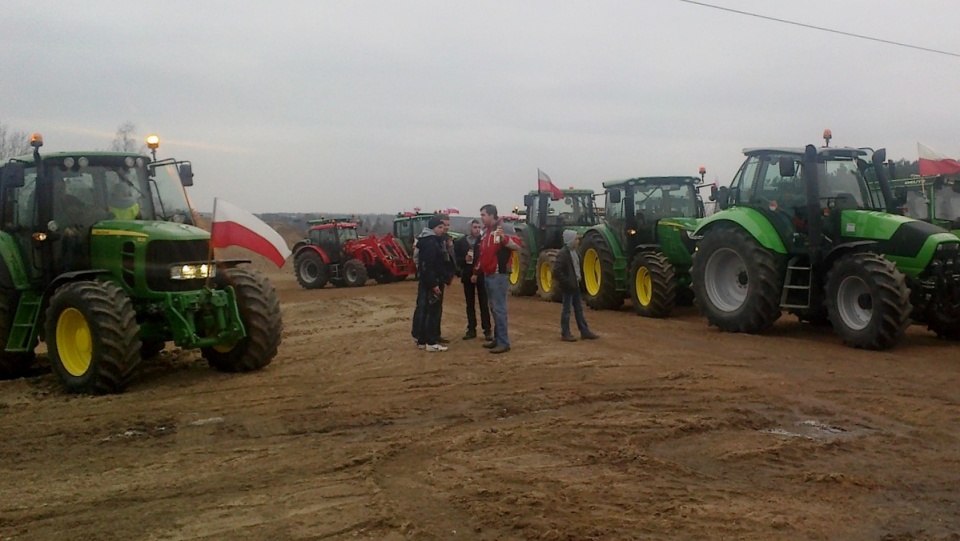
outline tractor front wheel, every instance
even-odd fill
[[[120,392],[128,385],[141,361],[140,351],[139,328],[132,303],[119,287],[110,282],[78,281],[61,286],[54,294],[45,315],[45,334],[51,367],[67,391],[77,393],[103,394]]]
[[[260,369],[268,365],[276,355],[281,342],[282,324],[279,301],[273,287],[263,275],[251,269],[231,268],[216,278],[220,287],[233,286],[241,319],[246,331],[247,336],[232,344],[226,344],[201,349],[202,354],[212,368],[226,372],[247,372]]]
[[[711,324],[726,332],[759,333],[768,330],[781,315],[780,300],[783,283],[783,266],[778,255],[762,247],[753,236],[740,227],[723,227],[708,232],[701,241],[693,263],[693,289],[703,314]]]
[[[673,267],[662,253],[656,252],[647,252],[636,255],[631,266],[629,285],[630,295],[634,309],[637,314],[645,317],[660,318],[668,317],[677,302],[677,287]]]
[[[360,287],[365,285],[368,279],[368,274],[365,266],[360,260],[352,259],[344,263],[342,267],[343,278],[344,284],[348,287]]]
[[[326,285],[329,278],[329,269],[319,254],[311,249],[307,249],[300,254],[295,258],[295,270],[298,283],[305,289],[317,289],[322,288]]]
[[[33,363],[35,356],[34,352],[10,353],[4,351],[12,329],[20,296],[19,292],[11,291],[0,291],[0,379],[11,379],[25,376]]]
[[[584,301],[593,310],[615,310],[620,308],[624,301],[624,295],[617,291],[616,276],[614,271],[615,259],[612,249],[607,242],[600,234],[588,234],[584,239],[581,249],[582,271],[586,293]]]
[[[559,251],[555,249],[549,249],[541,252],[538,258],[536,274],[537,280],[537,292],[539,297],[543,300],[549,302],[562,302],[562,295],[559,286],[553,279],[553,270],[557,257]]]
[[[860,349],[882,350],[892,348],[899,342],[910,322],[911,305],[904,275],[897,270],[894,264],[880,255],[871,253],[851,253],[840,258],[829,273],[826,286],[826,302],[830,320],[835,331],[847,345]]]

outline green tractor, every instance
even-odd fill
[[[568,229],[581,233],[600,222],[594,201],[594,192],[590,190],[569,189],[564,191],[562,198],[553,199],[550,193],[533,191],[524,196],[525,220],[514,224],[516,234],[521,240],[521,250],[514,252],[510,276],[511,291],[514,296],[530,296],[536,293],[541,299],[558,303],[562,297],[559,288],[553,286],[552,269],[558,253],[563,246],[562,233]]]
[[[902,209],[905,215],[940,226],[960,236],[960,181],[954,178],[941,176],[929,177],[918,177],[891,180],[891,187],[898,204]]]
[[[596,310],[619,309],[628,295],[637,314],[656,318],[668,317],[676,303],[689,304],[693,301],[690,286],[691,255],[696,247],[691,234],[704,214],[704,206],[698,192],[705,170],[701,167],[701,177],[642,177],[603,183],[606,192],[605,223],[591,228],[584,236],[581,246],[586,304]]]
[[[436,213],[410,212],[401,212],[395,217],[393,225],[393,236],[402,243],[408,254],[413,255],[417,238],[426,227],[429,221]],[[460,233],[451,231],[447,234],[455,241],[464,236]]]
[[[726,332],[760,333],[770,328],[784,310],[807,322],[829,324],[848,346],[878,350],[895,347],[911,320],[925,323],[939,335],[954,339],[960,338],[960,239],[939,227],[898,214],[884,162],[885,149],[808,147],[804,148],[761,148],[744,150],[746,158],[730,188],[721,188],[713,194],[721,210],[702,221],[695,234],[700,238],[693,266],[693,287],[702,311],[711,324]]]
[[[211,261],[210,234],[193,225],[194,215],[183,187],[193,185],[192,164],[169,159],[158,161],[130,152],[63,152],[40,155],[41,137],[32,137],[33,155],[12,159],[0,166],[0,208],[3,212],[0,239],[0,376],[15,377],[30,367],[38,341],[46,342],[51,368],[67,391],[98,394],[120,392],[129,384],[142,360],[156,355],[170,341],[183,348],[198,348],[212,367],[229,373],[258,370],[271,362],[280,344],[282,326],[279,303],[272,285],[260,273],[237,265],[247,261]],[[147,142],[154,152],[160,141],[152,135]]]

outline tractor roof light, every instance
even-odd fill
[[[41,133],[32,133],[29,140],[32,147],[37,148],[43,146],[43,139]]]
[[[154,150],[158,148],[160,144],[159,136],[155,134],[151,134],[146,137],[146,144],[148,148]]]
[[[825,129],[822,136],[825,141],[825,146],[829,148],[829,143],[832,138],[832,131],[829,129]]]

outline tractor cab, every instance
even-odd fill
[[[894,193],[895,203],[901,210],[904,215],[942,227],[960,236],[960,179],[944,176],[927,177],[916,176],[908,178],[891,180],[891,187]]]
[[[312,220],[308,223],[312,226],[308,233],[308,242],[322,248],[327,254],[332,263],[341,263],[348,257],[346,247],[349,242],[360,239],[355,223],[341,219],[330,219],[326,220]]]
[[[575,229],[581,231],[600,223],[594,200],[594,190],[576,189],[571,188],[563,191],[563,197],[556,199],[552,198],[550,193],[533,191],[524,197],[525,223],[535,233],[537,246],[545,247],[562,246],[562,232],[567,229]]]
[[[659,228],[661,224],[672,227],[683,226],[690,230],[695,226],[696,220],[704,216],[704,207],[697,191],[702,182],[702,178],[683,176],[645,177],[603,183],[607,192],[605,218],[622,245],[632,252],[639,246],[656,245],[660,242]],[[689,251],[693,251],[693,242],[688,235],[682,235],[689,244]]]

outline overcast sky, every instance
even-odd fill
[[[819,144],[823,128],[833,129],[833,145],[887,147],[889,157],[917,159],[917,140],[953,157],[960,155],[960,59],[796,27],[671,0],[575,2],[551,1],[281,1],[42,2],[5,0],[0,27],[0,119],[14,129],[43,133],[46,151],[107,148],[119,123],[135,122],[140,139],[152,131],[163,138],[159,156],[192,160],[197,184],[189,191],[198,209],[209,210],[216,195],[252,211],[391,212],[454,206],[473,216],[484,202],[512,208],[535,185],[538,166],[560,185],[599,189],[602,181],[645,175],[693,174],[705,164],[709,181],[729,182],[742,160],[741,149],[749,146]],[[803,1],[705,0],[726,7],[960,53],[960,1],[808,0]]]

